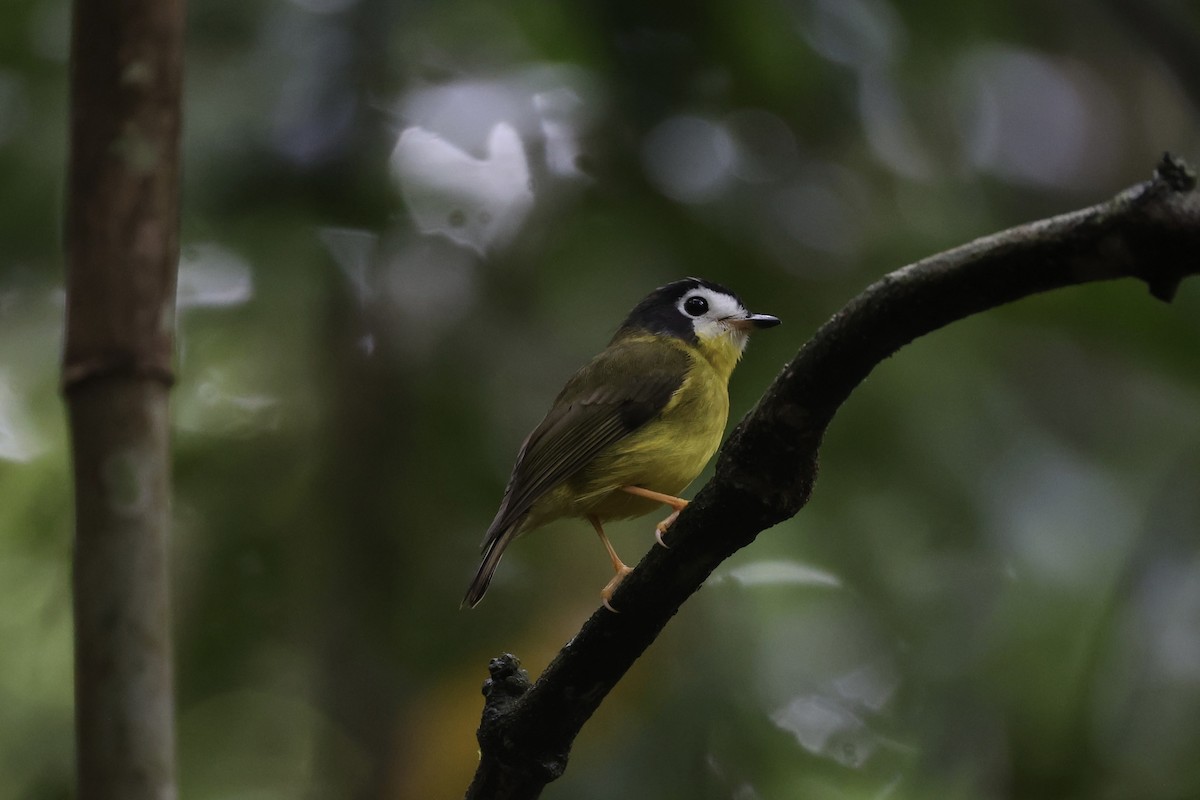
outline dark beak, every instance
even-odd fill
[[[729,321],[732,326],[745,331],[769,328],[779,325],[782,321],[774,316],[763,314],[753,314],[743,319]]]

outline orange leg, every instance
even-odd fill
[[[669,549],[662,538],[665,533],[675,521],[682,510],[687,507],[689,501],[680,498],[650,490],[637,486],[625,486],[621,489],[628,493],[668,505],[674,509],[673,513],[657,524],[655,536],[659,545]]]
[[[592,524],[608,553],[616,573],[613,579],[603,588],[601,593],[603,605],[611,611],[617,613],[610,603],[612,595],[623,578],[633,570],[622,562],[605,533],[598,517],[594,515],[589,515],[588,519]]]

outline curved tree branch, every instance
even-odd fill
[[[613,599],[619,615],[599,608],[532,686],[515,658],[507,654],[490,663],[491,679],[484,685],[485,706],[478,734],[482,758],[467,798],[493,800],[538,797],[544,785],[562,775],[574,737],[609,692],[680,607],[722,561],[754,540],[759,532],[796,514],[808,501],[817,472],[817,454],[827,426],[842,403],[875,366],[910,341],[955,321],[1039,292],[1096,281],[1132,277],[1144,281],[1154,296],[1168,302],[1184,277],[1200,272],[1200,197],[1192,174],[1182,162],[1165,155],[1152,178],[1097,206],[1013,228],[907,266],[872,284],[817,331],[772,383],[754,409],[739,423],[719,455],[715,475],[678,519],[669,536],[670,550],[653,546],[635,570],[623,581]]]

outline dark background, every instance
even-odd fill
[[[851,0],[750,0],[746,3],[265,1],[196,0],[189,21],[175,446],[174,596],[181,796],[189,800],[460,797],[475,766],[479,691],[489,657],[512,650],[535,675],[593,610],[611,569],[587,524],[564,520],[516,544],[479,609],[457,609],[518,446],[570,372],[606,342],[623,314],[652,287],[687,274],[722,281],[786,325],[756,337],[730,387],[736,420],[811,332],[867,283],[905,263],[999,229],[1096,202],[1147,176],[1163,150],[1200,160],[1195,77],[1171,70],[1180,52],[1200,51],[1200,16],[1191,4],[1066,3]],[[941,331],[888,360],[853,397],[830,429],[813,504],[725,564],[615,691],[579,738],[568,772],[547,798],[1182,798],[1200,796],[1200,286],[1187,282],[1171,307],[1127,281],[1042,296]],[[0,10],[0,800],[71,795],[70,494],[62,408],[56,394],[63,308],[61,252],[69,5],[61,0],[7,0]],[[617,549],[632,562],[653,542],[651,518],[612,526]],[[414,159],[426,170],[388,166],[400,132],[416,128]],[[521,147],[488,156],[488,137],[503,122]],[[1155,33],[1156,10],[1177,15]]]

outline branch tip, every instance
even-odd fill
[[[1164,181],[1174,190],[1180,192],[1187,192],[1195,189],[1197,182],[1196,175],[1184,160],[1173,155],[1169,152],[1165,152],[1155,170],[1155,177]]]

